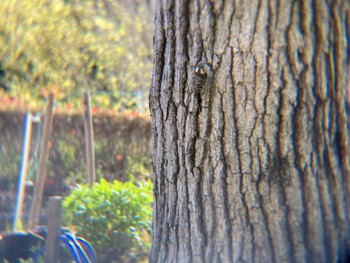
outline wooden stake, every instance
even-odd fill
[[[49,148],[49,141],[52,123],[53,118],[54,96],[52,93],[49,96],[48,104],[46,110],[45,116],[43,137],[41,143],[40,159],[39,160],[37,177],[35,182],[34,195],[31,208],[29,221],[28,226],[29,229],[33,229],[36,224],[38,223],[40,211],[42,200],[44,186],[44,182],[46,177],[46,167],[47,155]]]
[[[85,92],[83,95],[84,113],[84,118],[85,140],[85,146],[86,156],[87,168],[87,172],[90,188],[92,188],[95,181],[95,160],[94,151],[93,130],[92,118],[91,109],[90,96],[89,92]]]
[[[28,111],[25,118],[25,126],[24,133],[22,145],[23,145],[22,154],[22,158],[18,183],[17,197],[15,210],[15,214],[13,226],[13,230],[15,231],[20,230],[19,227],[19,221],[21,220],[24,195],[25,191],[25,183],[27,175],[27,170],[30,148],[30,144],[32,125],[32,114]]]
[[[47,229],[48,231],[46,241],[46,252],[45,263],[54,263],[58,262],[59,249],[59,245],[60,239],[59,241],[60,232],[61,216],[62,208],[61,204],[62,202],[62,198],[58,196],[54,196],[49,198],[48,207],[49,208],[48,215],[48,224]]]

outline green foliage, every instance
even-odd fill
[[[136,178],[150,178],[151,174],[151,169],[150,164],[151,162],[149,157],[145,156],[137,155],[136,158],[128,156],[127,160],[128,164],[126,171],[127,177],[129,180],[133,180]]]
[[[0,168],[1,166],[0,175],[0,190],[3,191],[11,190],[16,187],[17,182],[17,178],[19,166],[21,159],[21,154],[17,152],[15,148],[13,147],[7,147],[3,144],[0,143]]]
[[[150,128],[149,117],[138,114],[132,115],[126,113],[115,116],[99,114],[94,117],[94,142],[96,175],[97,181],[102,177],[109,181],[116,179],[122,181],[133,180],[144,180],[151,177],[152,169],[151,161]],[[83,117],[79,114],[56,113],[54,119],[50,138],[47,165],[47,179],[45,183],[45,195],[62,195],[66,185],[82,184],[87,183],[85,153],[85,143]],[[0,138],[0,191],[15,191],[18,181],[18,177],[21,161],[22,143],[25,113],[20,112],[0,112],[0,122],[4,124],[1,129]],[[27,179],[33,181],[37,172],[40,147],[40,139],[42,135],[42,123],[33,123],[32,130],[30,151],[28,163],[28,174]]]
[[[48,90],[53,90],[57,99],[64,103],[75,98],[79,100],[81,91],[87,89],[92,92],[103,93],[117,109],[137,106],[129,101],[135,99],[135,94],[147,92],[151,74],[151,42],[152,30],[150,20],[150,12],[145,5],[139,5],[133,14],[127,12],[125,8],[116,1],[88,1],[78,0],[74,1],[44,0],[1,0],[0,5],[0,85],[9,88],[13,96],[20,96],[22,100],[29,102],[45,97]],[[126,99],[127,105],[123,104]]]
[[[90,189],[86,186],[73,190],[71,194],[65,198],[63,203],[64,211],[64,221],[67,226],[76,230],[78,234],[86,238],[95,247],[100,262],[120,262],[127,259],[142,259],[148,252],[150,244],[152,209],[151,204],[153,200],[152,189],[152,184],[150,181],[136,185],[130,182],[124,183],[117,181],[110,183],[101,178],[100,183],[95,184],[94,188]]]

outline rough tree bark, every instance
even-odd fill
[[[349,106],[345,101],[349,94],[348,77],[349,60],[348,46],[350,22],[348,1],[291,1],[265,0],[257,1],[159,0],[156,6],[154,49],[154,68],[150,99],[153,140],[154,194],[153,243],[150,262],[342,262],[349,251],[350,181]],[[197,94],[191,88],[196,64],[203,59],[212,66],[214,74],[210,88]]]

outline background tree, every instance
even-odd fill
[[[55,92],[56,100],[66,101],[75,97],[80,100],[80,95],[83,90],[111,95],[117,100],[125,104],[131,104],[129,100],[133,97],[148,93],[149,85],[151,78],[151,40],[152,24],[148,21],[151,17],[151,12],[146,2],[135,3],[131,1],[122,5],[118,1],[78,0],[71,1],[57,0],[5,0],[0,2],[0,47],[0,88],[15,96],[20,96],[22,100],[30,101],[43,96],[50,90]]]
[[[349,249],[350,183],[349,107],[345,100],[349,93],[348,76],[349,1],[158,1],[156,6],[153,80],[150,94],[153,140],[154,193],[153,244],[150,262],[344,262]],[[191,89],[196,64],[203,59],[212,66],[214,74],[209,90],[198,94]]]

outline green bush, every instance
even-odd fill
[[[123,183],[115,180],[112,184],[103,179],[91,189],[87,185],[73,190],[71,194],[65,198],[63,203],[64,213],[64,223],[70,228],[76,231],[78,235],[83,236],[92,244],[96,251],[99,262],[118,262],[144,260],[148,253],[150,246],[151,229],[152,209],[151,205],[153,200],[152,185],[150,181],[136,185],[130,182]]]

